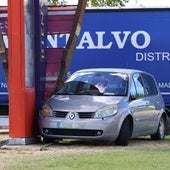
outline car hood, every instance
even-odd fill
[[[107,105],[116,104],[127,101],[127,97],[109,96],[99,96],[77,95],[55,95],[53,96],[52,96],[48,102],[48,104],[54,109],[52,110],[63,111],[77,111],[82,112],[80,111],[92,112],[97,110],[98,108],[103,107]]]

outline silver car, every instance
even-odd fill
[[[151,139],[160,140],[164,139],[166,127],[166,115],[163,100],[155,80],[153,76],[145,72],[137,70],[127,69],[103,68],[95,69],[87,69],[78,71],[71,75],[70,77],[55,94],[43,106],[39,116],[39,125],[41,134],[43,137],[44,141],[67,139],[84,139],[93,140],[110,141],[115,143],[115,145],[124,146],[128,145],[129,138],[137,138],[135,137],[150,135]]]

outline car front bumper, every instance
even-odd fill
[[[42,136],[47,138],[66,139],[85,139],[94,140],[109,141],[113,141],[118,137],[119,131],[119,126],[117,122],[121,122],[117,119],[119,118],[112,117],[96,119],[88,119],[70,120],[60,119],[52,117],[43,117],[41,114],[39,120],[39,125],[40,131]]]

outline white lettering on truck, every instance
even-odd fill
[[[149,46],[150,42],[151,42],[151,38],[149,34],[145,31],[137,31],[133,33],[130,31],[122,31],[124,32],[118,31],[111,31],[111,35],[112,34],[117,45],[119,49],[123,49],[126,43],[129,36],[131,35],[131,38],[130,36],[132,46],[138,49],[143,49]],[[99,32],[96,32],[97,43],[95,44],[89,32],[84,32],[83,36],[82,36],[80,41],[77,47],[77,49],[85,49],[86,45],[87,47],[87,49],[109,49],[113,46],[113,41],[107,43],[109,44],[104,45],[104,35],[107,33],[103,31]],[[137,40],[139,35],[141,35],[144,37],[144,41],[143,44],[139,44]],[[124,37],[121,39],[122,35]]]
[[[170,82],[159,82],[158,84],[159,88],[170,88]]]
[[[110,36],[114,39],[109,42],[106,42],[106,32],[104,31],[96,31],[95,34],[97,36],[93,37],[91,36],[90,32],[84,32],[82,36],[81,38],[80,36],[80,41],[77,47],[77,49],[86,49],[84,48],[91,49],[109,49],[114,45],[114,41],[119,49],[123,49],[126,43],[128,38],[130,38],[130,42],[134,48],[141,49],[148,47],[151,41],[151,39],[150,34],[145,31],[141,30],[133,33],[134,32],[128,31],[112,31],[110,32]],[[50,44],[46,47],[57,48],[58,48],[61,41],[64,42],[63,48],[66,45],[69,37],[69,34],[55,34],[53,35],[48,35],[47,37],[48,43],[46,44]],[[6,48],[8,48],[8,41],[7,36],[3,36]],[[143,42],[141,45],[138,41],[138,37],[140,36],[143,36],[144,41]]]
[[[52,48],[58,48],[59,47],[58,43],[59,45],[59,41],[64,40],[65,42],[65,46],[67,42],[69,37],[69,34],[55,34],[53,35],[48,35],[47,37],[48,41]]]
[[[7,88],[7,83],[5,82],[1,82],[0,84],[0,88]]]
[[[136,55],[136,61],[140,62],[141,61],[170,61],[170,53],[168,52],[151,52],[145,53],[147,52],[141,53],[142,52],[137,52]]]

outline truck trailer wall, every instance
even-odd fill
[[[164,98],[166,105],[170,107],[170,77],[168,73],[170,65],[170,32],[169,34],[170,26],[170,8],[154,8],[120,9],[107,8],[103,9],[87,9],[85,14],[81,31],[73,58],[68,76],[78,69],[97,67],[108,67],[133,68],[143,70],[148,72],[154,75],[157,81]],[[55,34],[47,36],[47,48],[55,48],[64,47],[68,40],[69,34]],[[5,80],[1,71],[0,79],[2,88],[7,93],[7,87],[5,87]],[[7,48],[7,36],[4,34],[4,40]],[[57,81],[55,77],[53,81]],[[0,72],[2,69],[0,66]],[[54,74],[58,75],[59,73]]]
[[[87,10],[85,16],[79,41],[75,52],[70,70],[73,71],[84,68],[97,67],[110,67],[129,68],[133,68],[143,70],[148,72],[154,75],[157,81],[161,91],[165,100],[166,105],[170,106],[170,77],[168,73],[169,72],[170,64],[170,9],[113,9],[101,10]]]

